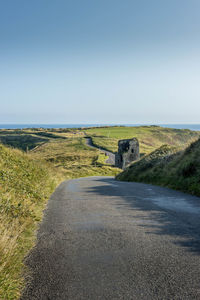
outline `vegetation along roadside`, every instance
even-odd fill
[[[142,158],[138,161],[132,164],[125,170],[116,177],[119,180],[126,181],[130,181],[143,182],[158,185],[164,186],[185,192],[190,193],[197,196],[200,196],[200,138],[197,141],[188,146],[185,150],[181,150],[177,151],[177,148],[171,147],[167,145],[164,145]]]
[[[121,180],[131,180],[149,182],[152,177],[151,183],[165,185],[182,190],[183,181],[185,190],[200,195],[197,182],[198,174],[199,141],[195,143],[184,152],[184,148],[199,137],[199,133],[187,130],[166,129],[157,126],[127,127],[114,127],[81,129],[44,129],[0,130],[0,258],[0,299],[18,299],[23,288],[24,258],[34,245],[37,228],[42,218],[44,208],[49,197],[55,188],[61,181],[73,178],[98,175],[115,176]],[[131,166],[124,172],[106,163],[107,158],[104,153],[96,149],[88,147],[85,143],[85,136],[90,136],[95,144],[111,151],[117,151],[118,140],[135,137],[139,139],[143,156],[141,160]],[[172,179],[176,175],[176,186],[172,184]],[[157,177],[161,178],[159,183]]]

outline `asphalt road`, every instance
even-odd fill
[[[38,233],[38,241],[36,246],[30,254],[26,262],[31,272],[27,278],[27,284],[22,299],[58,300],[77,299],[142,299],[146,300],[151,299],[200,299],[200,198],[194,197],[168,189],[144,184],[120,182],[116,181],[111,177],[90,177],[67,181],[61,184],[54,193],[49,201],[44,218]]]
[[[115,165],[115,154],[101,147],[96,147],[98,146],[94,145],[92,139],[90,137],[86,137],[85,139],[86,141],[86,145],[92,148],[94,148],[101,151],[101,152],[105,153],[108,157],[108,160],[107,158],[106,163],[113,165]]]

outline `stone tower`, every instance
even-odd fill
[[[134,139],[128,139],[120,140],[118,143],[118,152],[116,153],[115,160],[115,165],[120,168],[125,169],[130,163],[139,159],[140,158],[139,147],[139,142],[137,138],[132,138]]]

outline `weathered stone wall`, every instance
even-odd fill
[[[140,158],[139,147],[139,142],[136,137],[132,139],[130,139],[120,140],[118,143],[118,153],[116,153],[115,160],[115,165],[120,168],[125,169],[130,163],[139,159]]]

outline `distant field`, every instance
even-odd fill
[[[200,132],[192,131],[184,129],[177,129],[165,128],[157,126],[142,126],[138,127],[112,127],[96,128],[86,129],[85,132],[88,135],[92,137],[94,144],[104,147],[113,152],[116,152],[118,148],[118,140],[136,137],[140,143],[140,152],[144,154],[148,154],[158,148],[164,144],[179,147],[184,147],[189,144],[200,136]]]
[[[75,138],[69,138],[65,140],[52,140],[28,153],[33,159],[40,160],[47,162],[53,166],[56,172],[62,173],[63,177],[67,179],[71,178],[75,178],[87,176],[100,175],[108,175],[113,176],[117,174],[120,170],[116,168],[110,166],[105,163],[106,157],[97,150],[88,147],[85,143],[85,139],[77,137]]]
[[[25,151],[33,160],[47,162],[51,168],[55,168],[55,172],[58,172],[66,179],[86,176],[99,175],[115,175],[120,171],[116,168],[114,168],[105,163],[106,157],[97,150],[89,147],[85,144],[85,133],[83,130],[75,129],[26,129],[22,130],[0,130],[0,143],[15,148]]]

